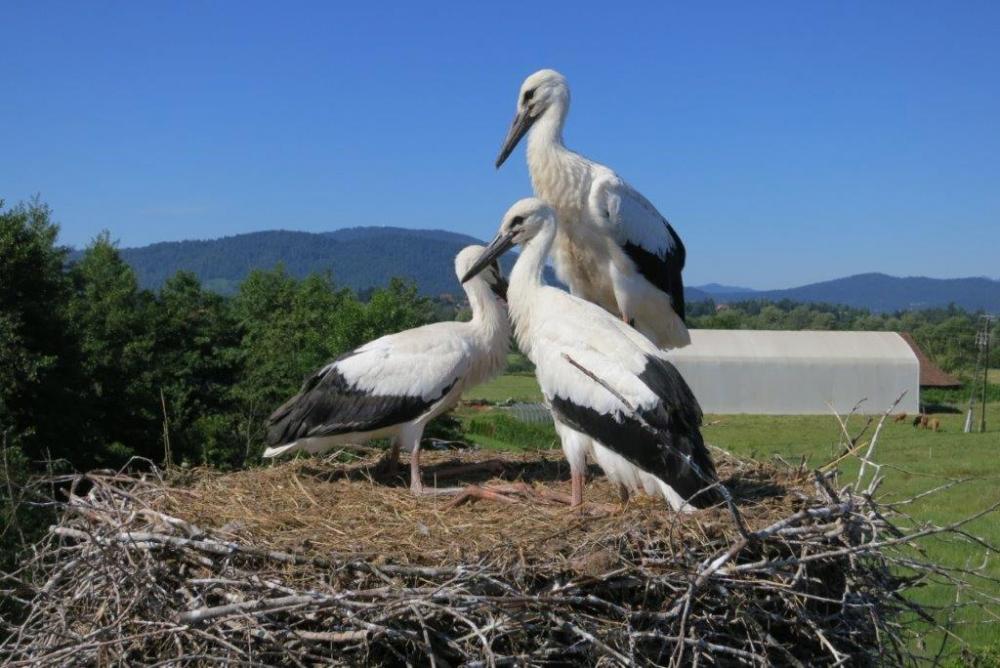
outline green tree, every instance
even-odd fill
[[[70,286],[63,271],[68,250],[57,245],[58,226],[52,222],[50,208],[36,200],[6,209],[0,199],[0,429],[9,444],[18,444],[31,460],[67,456],[77,451],[79,372],[77,344],[69,330],[67,314]]]
[[[155,327],[153,388],[162,392],[161,410],[166,412],[170,447],[174,461],[218,465],[229,463],[237,446],[235,427],[230,415],[233,411],[232,387],[237,380],[239,333],[225,298],[205,290],[193,273],[179,272],[164,284],[155,301]]]
[[[233,313],[242,333],[239,354],[240,374],[233,391],[238,413],[237,425],[244,447],[234,464],[258,456],[262,447],[264,420],[273,410],[298,389],[305,376],[330,359],[338,351],[331,350],[328,330],[342,296],[335,292],[329,277],[314,275],[300,282],[290,277],[281,266],[272,271],[255,271],[245,280],[233,302]]]
[[[0,200],[0,570],[10,570],[17,559],[20,547],[41,535],[49,521],[47,509],[24,503],[24,485],[33,470],[41,466],[40,459],[74,456],[78,439],[77,391],[79,386],[74,342],[68,331],[66,312],[70,289],[62,268],[68,252],[56,244],[58,228],[51,220],[51,210],[37,200],[7,209]],[[12,599],[0,598],[0,616],[10,615]]]
[[[134,272],[121,258],[115,246],[105,231],[94,240],[71,270],[74,292],[69,309],[72,328],[80,342],[83,372],[87,381],[86,404],[92,430],[98,434],[95,455],[98,461],[117,464],[130,455],[141,455],[157,461],[162,459],[162,443],[159,438],[161,418],[157,389],[154,384],[155,362],[153,358],[154,338],[154,305],[151,293],[139,290]]]
[[[360,338],[355,345],[388,333],[392,333],[419,326],[431,322],[434,314],[434,307],[429,299],[420,297],[415,284],[399,278],[393,278],[387,287],[375,290],[365,306],[365,315],[362,329],[357,333]]]

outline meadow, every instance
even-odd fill
[[[880,490],[887,500],[905,499],[958,479],[964,482],[909,504],[905,509],[917,521],[927,521],[942,525],[955,522],[1000,501],[1000,403],[992,403],[987,410],[987,433],[962,434],[964,412],[937,413],[942,428],[937,432],[913,427],[910,421],[894,422],[886,420],[873,458],[881,465],[885,480]],[[819,467],[843,454],[843,437],[837,421],[832,415],[803,416],[705,415],[704,433],[707,442],[740,456],[760,460],[780,458],[796,466]],[[986,619],[979,611],[955,620],[955,633],[978,651],[1000,658],[1000,566],[995,557],[986,560],[985,550],[971,541],[935,540],[926,542],[926,557],[943,564],[973,568],[984,566],[984,574],[999,582],[978,581],[977,585],[997,599],[996,614]],[[483,447],[516,450],[559,446],[551,424],[524,424],[495,410],[465,408],[459,411],[469,440]],[[466,400],[538,402],[542,398],[532,375],[525,373],[510,373],[468,392]],[[968,531],[995,546],[1000,544],[1000,514],[994,513],[968,524]],[[930,584],[919,593],[919,601],[930,606],[949,604],[957,593],[951,588]],[[849,457],[840,463],[844,483],[856,478],[859,460]],[[869,417],[855,415],[848,420],[847,427],[853,437],[864,427]],[[870,436],[876,425],[874,420],[864,435]],[[928,640],[929,646],[940,639],[932,635]]]

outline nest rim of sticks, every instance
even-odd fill
[[[165,473],[151,466],[50,479],[63,488],[59,519],[17,572],[3,577],[23,607],[23,619],[7,628],[0,655],[5,664],[120,663],[205,664],[218,661],[291,665],[428,660],[435,665],[547,664],[569,659],[587,664],[686,665],[698,659],[736,665],[909,662],[913,623],[936,624],[931,614],[905,598],[906,591],[934,577],[957,583],[960,575],[906,552],[922,537],[962,531],[961,526],[935,527],[894,522],[895,507],[875,500],[879,471],[839,487],[836,472],[759,463],[716,453],[721,477],[736,498],[751,534],[744,535],[724,506],[686,515],[671,513],[660,502],[640,498],[622,507],[603,478],[588,483],[584,513],[571,511],[545,492],[559,491],[567,474],[558,452],[511,454],[465,452],[464,463],[499,462],[483,475],[501,481],[516,477],[540,494],[511,502],[470,504],[448,510],[449,499],[411,496],[403,484],[387,482],[374,455],[347,464],[335,458],[297,460],[272,467],[226,474],[200,470]],[[452,452],[424,457],[430,473],[456,459]]]

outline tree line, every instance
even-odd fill
[[[336,287],[328,276],[315,274],[295,280],[282,268],[254,271],[240,285],[234,296],[226,298],[205,289],[192,273],[178,272],[156,293],[139,288],[134,271],[125,263],[107,233],[98,236],[72,264],[67,262],[69,250],[57,244],[58,229],[47,206],[35,201],[7,208],[0,201],[0,431],[8,464],[65,460],[77,468],[119,465],[131,456],[229,468],[257,461],[263,445],[264,422],[272,410],[298,389],[305,375],[342,353],[380,335],[431,322],[445,315],[434,302],[418,295],[414,286],[399,279],[369,292],[363,301],[352,290]]]
[[[178,272],[156,292],[139,288],[135,274],[105,232],[70,264],[67,249],[57,244],[58,229],[47,206],[35,201],[7,208],[0,201],[0,430],[9,458],[23,457],[26,461],[68,460],[74,467],[116,466],[135,454],[161,463],[168,454],[172,462],[232,468],[259,461],[266,416],[297,389],[305,375],[338,355],[379,335],[455,316],[454,311],[419,295],[414,285],[396,279],[361,296],[319,273],[297,280],[281,268],[253,271],[228,298],[206,289],[192,273]],[[720,308],[710,301],[689,305],[689,325],[706,328],[885,330],[911,332],[925,351],[945,369],[968,377],[975,360],[974,338],[979,317],[956,307],[884,314],[844,306],[747,301]]]

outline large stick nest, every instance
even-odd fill
[[[892,509],[870,498],[874,482],[865,489],[837,488],[835,475],[717,457],[721,476],[739,504],[751,534],[743,536],[725,507],[679,516],[652,499],[634,499],[624,506],[602,477],[588,484],[584,512],[567,509],[556,493],[568,491],[568,472],[559,452],[512,455],[467,452],[460,461],[486,463],[486,478],[520,479],[534,493],[450,507],[452,497],[412,497],[404,482],[382,474],[374,456],[346,464],[334,458],[305,460],[237,473],[190,471],[165,475],[149,466],[59,478],[52,492],[60,498],[59,519],[18,572],[5,576],[12,599],[19,602],[20,619],[6,623],[8,636],[0,644],[0,660],[9,665],[94,665],[247,663],[280,665],[379,664],[455,665],[688,664],[695,662],[760,665],[908,663],[909,621],[931,618],[902,596],[923,574],[942,571],[913,559],[912,539],[947,529],[902,529],[891,522]],[[444,480],[456,454],[426,454],[425,478]]]

